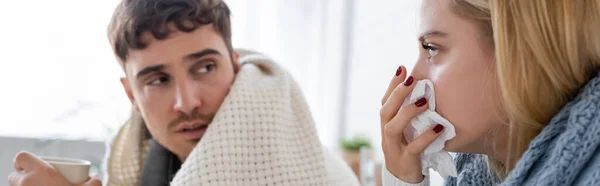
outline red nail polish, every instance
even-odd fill
[[[409,76],[404,83],[405,86],[409,86],[413,83],[414,79],[413,76]]]
[[[421,107],[423,106],[427,103],[427,99],[425,98],[421,98],[414,103],[417,107]]]
[[[402,73],[402,66],[399,66],[397,70],[395,75],[398,76]]]
[[[434,132],[436,133],[440,133],[444,128],[444,126],[440,124],[437,124],[433,129]]]

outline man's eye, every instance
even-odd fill
[[[163,76],[157,78],[155,78],[148,83],[148,85],[160,85],[165,83],[168,82],[169,79],[167,77]]]
[[[196,73],[204,74],[202,73],[207,73],[213,70],[213,69],[215,65],[213,64],[206,64],[208,65],[204,65],[196,71],[198,72]]]

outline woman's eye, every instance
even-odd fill
[[[435,56],[437,55],[438,51],[438,49],[434,46],[432,44],[428,44],[426,45],[422,45],[423,48],[428,51],[429,56],[428,59],[430,59]]]
[[[167,77],[163,76],[156,78],[152,80],[147,84],[150,85],[160,85],[165,83],[168,82],[169,79]]]
[[[197,72],[201,74],[211,72],[209,71],[213,70],[214,66],[214,64],[209,64],[205,65],[198,69]]]

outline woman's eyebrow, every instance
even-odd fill
[[[447,37],[448,35],[449,34],[440,31],[434,30],[428,30],[419,35],[418,39],[421,43],[422,42],[427,38],[434,37]]]

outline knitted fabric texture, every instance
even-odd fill
[[[455,157],[455,161],[457,165],[458,175],[457,177],[449,177],[446,181],[445,186],[462,186],[464,185],[469,186],[487,186],[498,185],[500,182],[490,170],[488,170],[485,160],[483,155],[477,154],[464,154],[460,153]]]
[[[534,185],[554,186],[573,185],[600,185],[600,132],[600,73],[598,76],[589,81],[574,100],[567,104],[533,140],[512,171],[502,184],[509,186]],[[497,179],[490,174],[481,155],[460,154],[456,157],[459,174],[457,178],[448,179],[446,185],[450,186],[457,185],[477,186],[484,185],[497,185]]]
[[[247,51],[240,51],[242,67],[231,89],[202,139],[187,158],[172,181],[170,185],[221,185],[225,186],[282,185],[331,185],[358,186],[358,181],[348,166],[337,156],[328,153],[319,140],[313,119],[300,89],[289,74],[265,56]],[[114,139],[110,142],[106,168],[107,168],[105,183],[109,185],[139,185],[140,175],[148,144],[144,138],[143,123],[130,121],[124,125]]]

